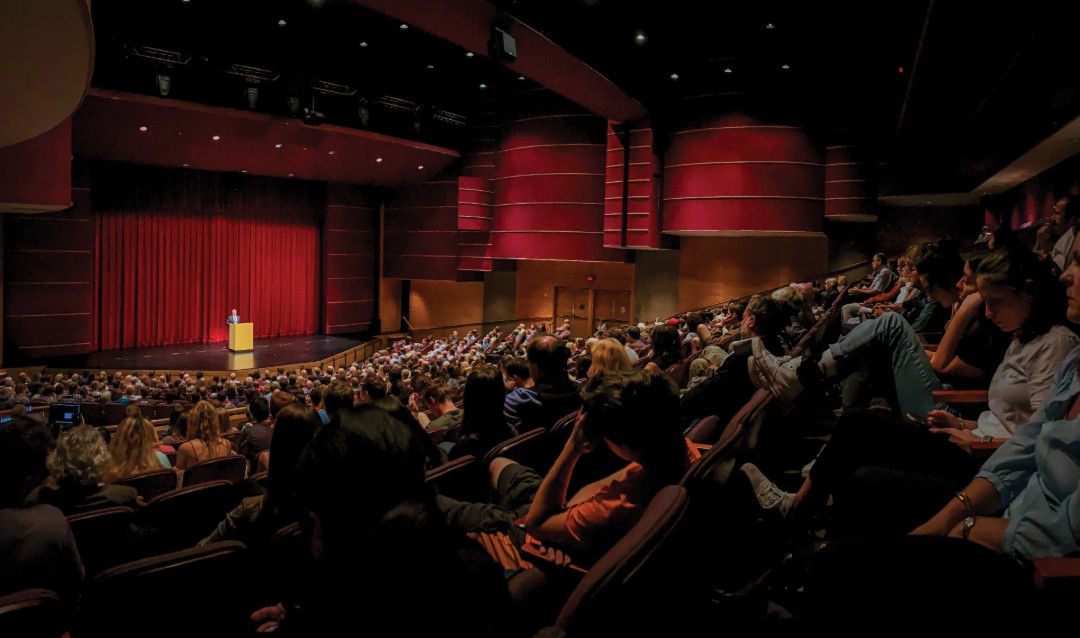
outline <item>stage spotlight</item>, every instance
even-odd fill
[[[156,77],[158,90],[161,96],[168,96],[171,89],[171,76],[162,74],[158,74]]]
[[[256,108],[257,103],[259,95],[258,87],[247,87],[245,91],[246,96],[249,107],[253,109]]]

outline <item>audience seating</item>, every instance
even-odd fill
[[[143,402],[139,402],[137,406],[142,416],[146,419],[153,419],[155,411],[153,405]]]
[[[168,419],[171,415],[174,409],[172,404],[159,403],[158,405],[153,406],[153,414],[152,419],[156,420],[159,419]]]
[[[701,629],[700,619],[694,612],[705,607],[697,595],[705,592],[697,584],[696,568],[690,569],[692,548],[685,542],[690,496],[685,488],[669,485],[656,494],[636,525],[590,569],[568,598],[557,618],[555,626],[538,634],[543,636],[654,635],[687,635],[691,629]]]
[[[481,467],[486,468],[494,458],[499,457],[508,458],[528,467],[542,471],[537,468],[538,458],[543,452],[546,431],[542,428],[535,428],[503,442],[491,448],[480,461]]]
[[[176,466],[177,458],[177,453],[174,449],[174,451],[166,453],[166,456],[171,466],[174,467]]]
[[[691,442],[712,444],[722,431],[719,416],[711,415],[700,419],[688,430],[685,435]]]
[[[246,547],[240,542],[222,542],[142,559],[111,568],[93,578],[84,594],[73,632],[73,638],[108,636],[112,638],[143,638],[149,635],[157,637],[234,636],[245,631],[252,608],[252,596],[245,576],[249,569]],[[171,606],[172,600],[183,600],[184,604]]]
[[[135,511],[128,507],[112,507],[66,517],[75,538],[79,553],[88,578],[105,569],[121,563],[130,558],[129,552],[130,546],[128,539]]]
[[[247,469],[247,459],[240,455],[231,455],[224,457],[198,462],[185,470],[182,483],[183,487],[188,487],[202,483],[217,481],[226,481],[233,484],[238,483],[244,479]]]
[[[134,488],[143,499],[148,500],[160,495],[178,489],[178,472],[173,469],[161,469],[142,473],[114,482],[119,485],[126,485]]]
[[[233,451],[238,451],[239,440],[242,433],[241,431],[232,431],[221,434],[222,438],[228,440]]]
[[[102,420],[103,415],[101,405],[95,401],[91,400],[81,404],[81,414],[86,424],[94,426],[103,425]]]
[[[0,597],[0,636],[16,638],[59,638],[65,634],[67,617],[61,600],[57,593],[44,589],[28,589]]]
[[[213,481],[173,491],[151,499],[136,518],[136,527],[141,543],[152,553],[166,552],[193,546],[212,532],[216,526],[240,500],[235,486],[226,481]]]

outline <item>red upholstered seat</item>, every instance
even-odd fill
[[[240,455],[232,455],[200,462],[184,471],[183,486],[188,487],[202,483],[214,481],[226,481],[233,484],[238,483],[243,480],[247,471],[247,459]]]
[[[130,558],[129,532],[134,515],[134,510],[128,507],[112,507],[67,517],[75,538],[81,560],[88,576],[92,576],[105,569],[121,563]]]
[[[28,589],[0,597],[0,636],[8,636],[24,638],[60,638],[65,632],[65,616],[60,598],[56,593],[45,589]]]
[[[138,474],[116,482],[119,485],[126,485],[135,488],[139,495],[148,500],[165,493],[177,489],[178,485],[178,473],[172,469],[160,469]]]

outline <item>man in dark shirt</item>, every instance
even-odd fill
[[[264,397],[258,396],[249,404],[248,409],[251,418],[251,422],[241,433],[237,450],[248,459],[252,468],[257,467],[258,457],[262,451],[270,449],[273,430],[271,422],[269,405]]]
[[[549,428],[562,417],[578,409],[581,404],[577,384],[570,380],[567,371],[569,352],[564,341],[551,335],[540,335],[528,343],[527,355],[536,385],[530,388],[519,388],[509,393],[505,399],[504,412],[508,424],[520,433],[539,427]]]

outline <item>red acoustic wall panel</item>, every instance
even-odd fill
[[[660,203],[662,188],[660,160],[653,151],[654,132],[650,125],[646,122],[633,124],[617,132],[612,125],[608,125],[606,158],[604,240],[605,246],[618,248],[657,249],[661,244]]]
[[[474,271],[487,272],[493,270],[493,263],[490,231],[492,226],[493,216],[492,200],[493,194],[489,180],[484,177],[458,177],[458,270],[463,271]]]
[[[369,330],[375,316],[376,281],[377,271],[376,264],[378,221],[378,204],[361,188],[334,184],[328,186],[327,209],[323,227],[323,272],[325,277],[323,324],[324,334],[338,334]]]
[[[498,110],[507,115],[499,130],[495,174],[492,180],[494,217],[492,233],[492,255],[497,258],[584,261],[622,261],[621,251],[605,248],[603,243],[605,175],[605,121],[542,89],[516,94],[503,99]]]
[[[869,148],[860,144],[840,144],[826,146],[825,163],[825,207],[824,212],[826,219],[860,221],[873,221],[876,217],[876,186],[874,157]]]
[[[74,203],[68,210],[32,215],[5,215],[4,220],[4,326],[6,339],[19,355],[27,357],[44,357],[88,353],[96,348],[94,276],[96,247],[90,195],[88,188],[73,188],[65,196]]]
[[[72,205],[72,123],[69,117],[50,131],[20,143],[0,148],[0,212],[16,212],[54,211],[65,209]]]
[[[683,128],[672,135],[665,157],[663,231],[676,234],[724,234],[743,231],[766,232],[820,232],[822,227],[824,184],[821,153],[803,129],[793,126],[766,123],[743,115],[724,115],[710,118]]]
[[[456,178],[444,177],[404,189],[385,207],[384,258],[384,276],[388,278],[417,279],[456,280],[458,259],[458,182]]]

